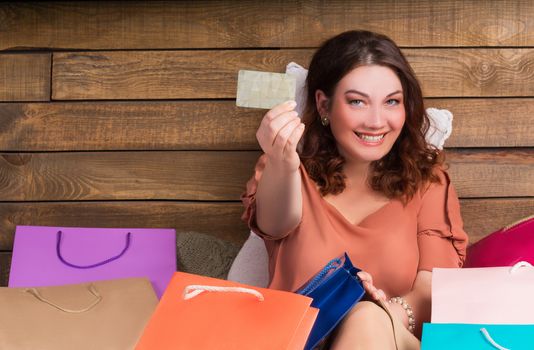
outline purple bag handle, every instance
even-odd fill
[[[70,263],[63,258],[61,254],[61,250],[60,247],[61,245],[62,231],[58,231],[57,234],[56,252],[59,259],[62,263],[70,267],[81,269],[87,269],[97,267],[108,263],[118,259],[125,254],[126,250],[129,248],[131,239],[131,232],[128,232],[126,236],[126,244],[123,250],[117,255],[100,262],[94,264],[88,265],[77,265]]]

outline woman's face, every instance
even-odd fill
[[[328,115],[332,132],[337,142],[337,146],[340,153],[347,161],[352,161],[368,163],[382,158],[390,151],[394,143],[399,136],[405,121],[405,107],[403,101],[403,91],[401,83],[394,71],[387,67],[375,65],[357,67],[341,79],[336,88],[330,104]],[[321,92],[318,90],[317,99],[319,103]]]

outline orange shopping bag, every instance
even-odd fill
[[[195,349],[229,349],[302,350],[317,316],[318,310],[310,306],[312,298],[288,292],[248,286],[234,282],[180,272],[176,272],[173,277],[137,345],[136,350]]]

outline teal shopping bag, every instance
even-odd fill
[[[468,324],[428,323],[424,323],[423,328],[421,350],[448,350],[452,349],[459,350],[530,350],[534,350],[534,324],[530,325],[510,325],[508,324],[498,325]]]

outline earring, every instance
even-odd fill
[[[328,115],[326,115],[321,117],[321,124],[325,127],[327,127],[328,126],[330,122],[329,123]]]

